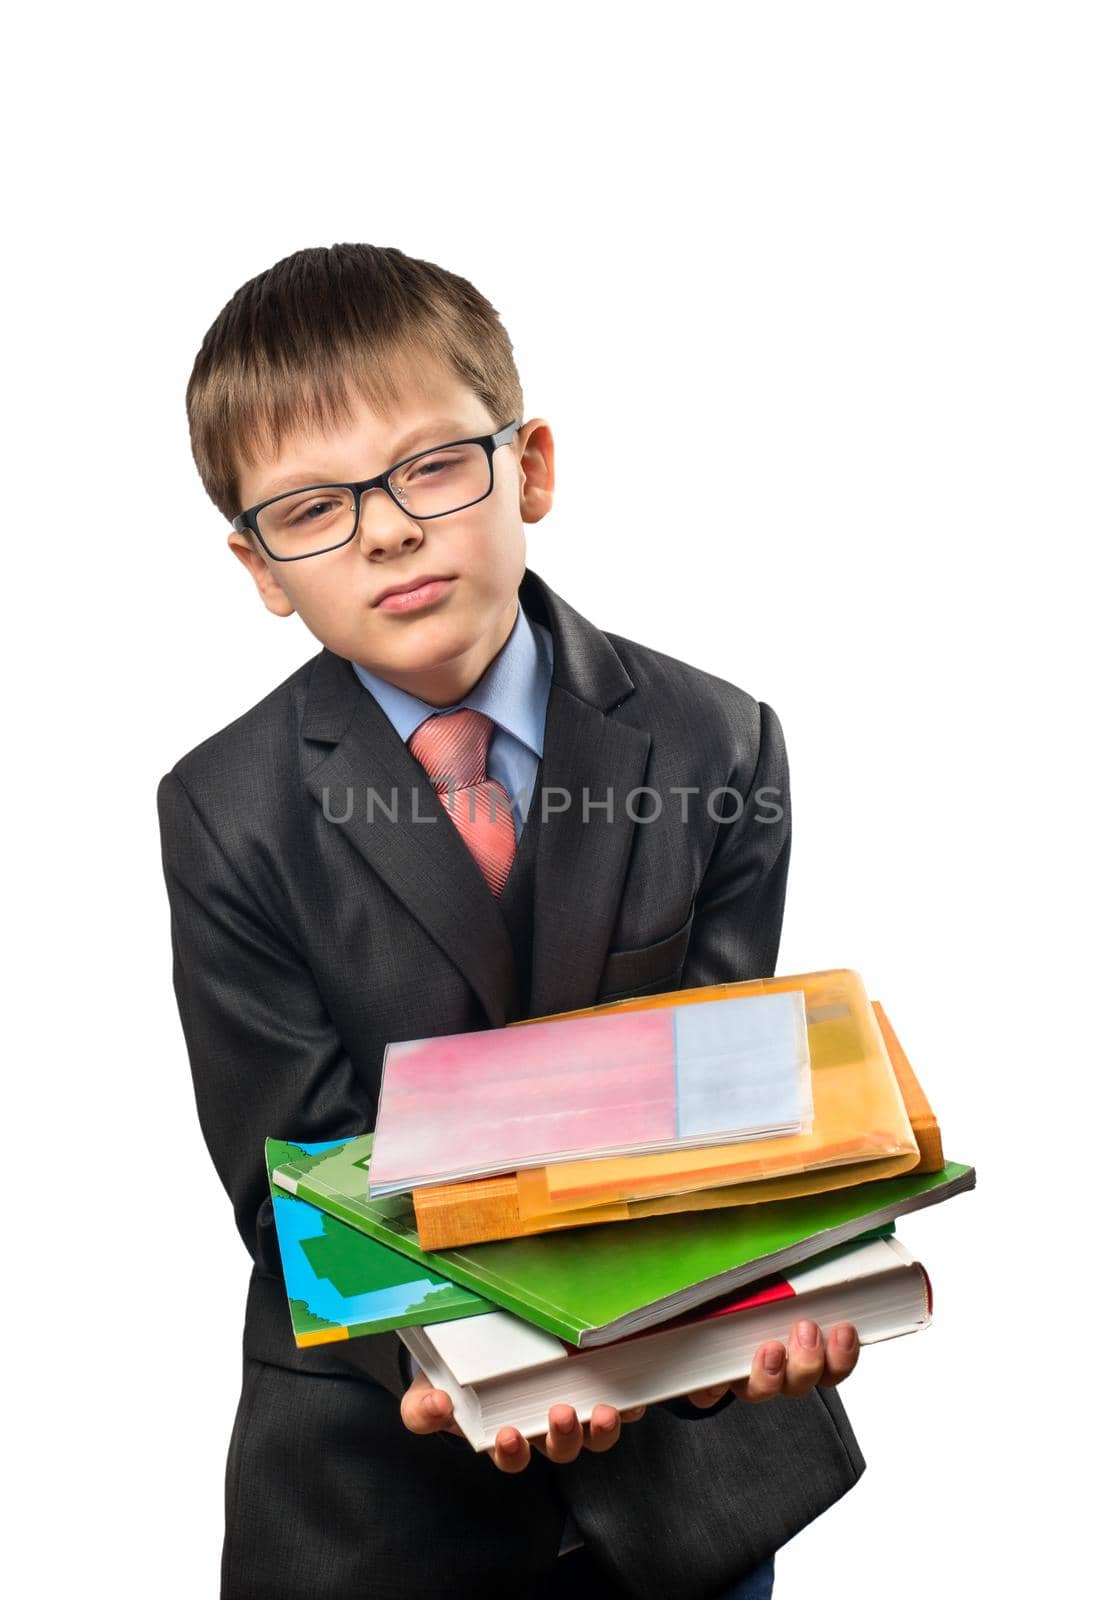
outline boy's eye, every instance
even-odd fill
[[[410,482],[435,477],[458,464],[458,458],[454,456],[431,455],[412,463],[400,474],[401,480]]]
[[[334,495],[328,493],[289,499],[269,509],[276,514],[279,523],[286,528],[297,528],[322,521],[338,514],[353,504],[350,496]]]
[[[320,545],[336,541],[353,528],[354,510],[354,495],[348,490],[326,488],[314,492],[288,496],[271,504],[259,513],[259,531],[279,555],[281,544],[313,548],[313,541],[320,541]]]
[[[299,506],[295,513],[295,520],[316,520],[330,514],[336,508],[337,502],[330,499],[316,499]]]

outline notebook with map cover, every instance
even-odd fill
[[[459,1284],[270,1183],[277,1236],[295,1342],[301,1348],[421,1324],[433,1324],[493,1311],[496,1306],[467,1287]],[[343,1146],[345,1141],[303,1145],[274,1139],[266,1139],[267,1172],[280,1163],[306,1160]]]

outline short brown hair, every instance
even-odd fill
[[[498,427],[523,416],[523,396],[510,341],[492,305],[467,280],[393,248],[355,243],[299,250],[244,284],[225,306],[205,336],[188,384],[186,400],[192,450],[201,479],[212,501],[229,521],[241,510],[236,483],[239,465],[276,452],[284,436],[302,427],[321,428],[350,420],[353,388],[382,414],[414,376],[423,357],[438,359],[478,395]]]

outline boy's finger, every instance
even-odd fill
[[[524,1470],[528,1465],[531,1458],[529,1444],[522,1434],[512,1427],[504,1427],[497,1435],[495,1446],[488,1452],[495,1466],[500,1470],[507,1473],[515,1473]]]
[[[443,1391],[437,1390],[427,1383],[418,1389],[414,1383],[405,1393],[401,1401],[401,1415],[405,1426],[414,1433],[424,1435],[450,1428],[454,1422],[452,1406],[449,1396]]]
[[[583,1446],[584,1436],[573,1406],[561,1403],[551,1407],[548,1413],[549,1429],[541,1450],[550,1460],[559,1464],[569,1463],[575,1460]]]
[[[860,1351],[859,1337],[854,1326],[848,1323],[840,1323],[831,1328],[826,1345],[824,1373],[818,1381],[818,1386],[834,1386],[847,1378],[857,1363]]]
[[[819,1325],[805,1318],[796,1324],[788,1343],[788,1355],[783,1393],[790,1397],[801,1397],[811,1391],[823,1374],[825,1361],[825,1344]]]
[[[620,1415],[615,1408],[605,1404],[598,1404],[593,1410],[590,1422],[585,1432],[584,1442],[587,1448],[594,1453],[601,1453],[612,1448],[619,1441],[622,1423]]]
[[[642,1405],[620,1412],[620,1417],[622,1424],[628,1424],[640,1420],[644,1415],[646,1411],[646,1405]]]
[[[737,1398],[748,1403],[763,1403],[774,1398],[782,1390],[786,1366],[786,1350],[779,1341],[768,1341],[756,1350],[749,1378],[732,1383],[731,1387]]]
[[[693,1405],[701,1409],[709,1408],[723,1398],[731,1386],[730,1384],[721,1384],[709,1388],[691,1392],[687,1397]]]

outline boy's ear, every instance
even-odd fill
[[[538,417],[527,422],[516,436],[515,442],[518,448],[520,510],[523,523],[536,523],[544,517],[552,507],[554,490],[554,439],[548,423]]]
[[[241,534],[234,530],[228,537],[227,541],[233,552],[250,573],[262,600],[267,609],[276,615],[286,617],[294,614],[295,609],[283,591],[274,572],[261,551],[254,546],[248,534]]]

